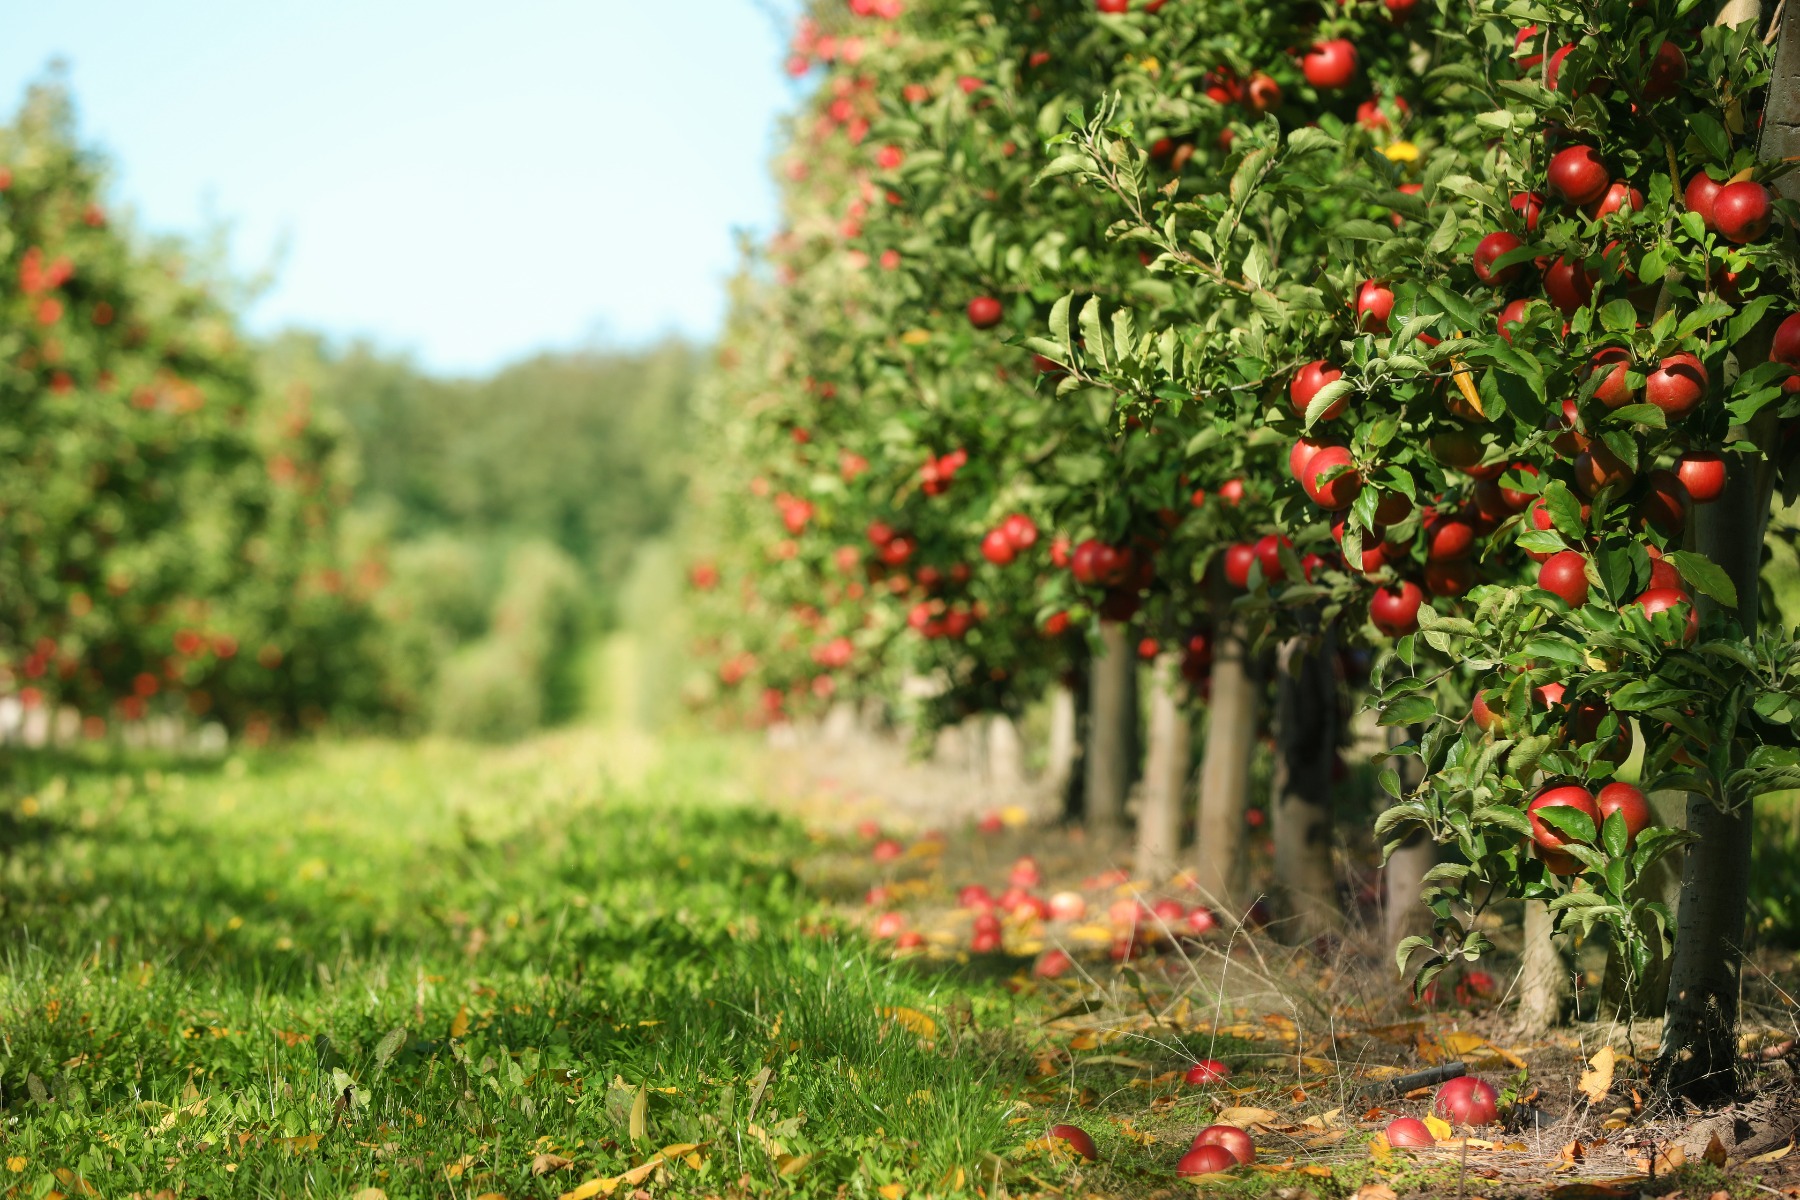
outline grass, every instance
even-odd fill
[[[488,752],[440,742],[331,744],[233,761],[211,772],[80,762],[12,764],[0,875],[5,973],[0,982],[1,1183],[14,1195],[238,1195],[555,1196],[593,1178],[615,1179],[673,1144],[694,1146],[642,1181],[662,1192],[895,1195],[892,1186],[973,1185],[985,1162],[1023,1140],[994,1074],[1004,1055],[959,1053],[1010,1002],[1005,991],[890,967],[826,923],[790,868],[807,838],[728,781],[729,745],[683,745],[678,754],[605,744],[584,732]]]

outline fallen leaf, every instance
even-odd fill
[[[541,1176],[569,1168],[574,1165],[572,1160],[553,1153],[540,1153],[533,1158],[531,1165],[531,1173],[535,1176]]]
[[[1279,1119],[1279,1114],[1272,1110],[1256,1107],[1231,1107],[1225,1109],[1218,1114],[1216,1119],[1217,1123],[1237,1126],[1243,1128],[1253,1124],[1266,1124]]]
[[[372,1186],[361,1189],[352,1195],[351,1200],[387,1200],[386,1193],[382,1189]]]
[[[1450,1139],[1453,1135],[1453,1129],[1449,1123],[1434,1115],[1429,1115],[1424,1118],[1424,1123],[1436,1141],[1444,1141]]]
[[[934,1020],[918,1010],[906,1007],[893,1007],[879,1009],[879,1015],[896,1022],[919,1038],[932,1038],[937,1035],[938,1027]]]
[[[470,1022],[467,1005],[459,1006],[458,1012],[453,1019],[449,1028],[449,1037],[455,1039],[463,1038],[469,1032]]]
[[[785,1156],[777,1161],[777,1173],[782,1176],[789,1176],[796,1175],[805,1169],[816,1156],[812,1153]]]
[[[1643,1173],[1658,1175],[1671,1174],[1685,1164],[1685,1150],[1678,1144],[1671,1144],[1664,1150],[1654,1155],[1654,1158],[1644,1158],[1636,1160],[1633,1165],[1635,1169]]]
[[[1728,1159],[1728,1153],[1715,1132],[1711,1137],[1703,1155],[1703,1160],[1710,1165],[1720,1168],[1724,1167]]]
[[[1309,1164],[1299,1168],[1300,1172],[1311,1176],[1329,1178],[1334,1174],[1330,1168],[1315,1164]]]
[[[1788,1143],[1774,1150],[1746,1159],[1745,1163],[1764,1163],[1777,1161],[1785,1157],[1793,1151],[1795,1143],[1791,1139]]]
[[[879,1187],[878,1194],[885,1200],[902,1200],[907,1191],[906,1185],[899,1183],[892,1183]]]
[[[1094,1049],[1099,1045],[1099,1036],[1092,1030],[1079,1033],[1069,1042],[1069,1049],[1073,1051],[1084,1051]]]
[[[631,1141],[635,1143],[644,1139],[647,1134],[647,1113],[648,1093],[646,1087],[639,1085],[630,1111],[628,1134]]]
[[[1397,1200],[1396,1193],[1389,1187],[1382,1183],[1377,1182],[1363,1185],[1355,1194],[1355,1200]]]
[[[1613,1048],[1604,1045],[1589,1061],[1589,1069],[1582,1073],[1578,1082],[1578,1089],[1592,1106],[1602,1102],[1610,1091],[1613,1080],[1616,1058]]]

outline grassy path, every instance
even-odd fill
[[[806,932],[815,910],[790,868],[807,843],[799,829],[757,806],[728,744],[657,747],[571,732],[508,750],[366,742],[303,749],[205,771],[43,769],[9,788],[0,883],[6,973],[0,983],[0,1080],[7,1092],[0,1181],[24,1195],[218,1195],[557,1196],[593,1178],[612,1180],[672,1145],[671,1166],[614,1186],[679,1194],[762,1192],[872,1195],[970,1167],[1014,1142],[988,1055],[949,1054],[894,1008],[942,1010],[929,981],[870,960],[856,944]]]

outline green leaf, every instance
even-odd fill
[[[1562,481],[1552,480],[1544,488],[1543,497],[1554,528],[1573,541],[1580,541],[1586,537],[1586,530],[1581,513],[1581,503]]]
[[[1537,809],[1534,815],[1538,821],[1556,830],[1575,842],[1585,845],[1594,842],[1597,832],[1594,820],[1587,813],[1568,805],[1548,805]]]
[[[1629,834],[1622,811],[1615,811],[1605,817],[1601,832],[1602,842],[1608,854],[1615,859],[1622,859],[1628,851]]]
[[[1328,226],[1328,231],[1331,236],[1352,240],[1384,242],[1389,240],[1396,234],[1392,226],[1364,219],[1350,219]]]
[[[1703,594],[1723,605],[1735,609],[1739,603],[1734,584],[1725,571],[1703,555],[1689,551],[1672,551],[1665,556],[1676,569],[1684,581]]]
[[[1093,164],[1086,154],[1064,154],[1053,160],[1034,177],[1033,186],[1050,179],[1068,175],[1089,173],[1093,171]]]
[[[1080,311],[1078,322],[1084,340],[1086,353],[1103,367],[1111,366],[1101,322],[1101,301],[1097,296],[1089,298]]]
[[[1622,406],[1609,412],[1606,417],[1606,422],[1610,425],[1638,424],[1651,428],[1662,429],[1667,427],[1667,416],[1663,410],[1652,404],[1640,403]]]
[[[1351,379],[1341,378],[1324,385],[1308,404],[1305,416],[1305,427],[1309,432],[1315,424],[1335,402],[1353,391],[1355,384]]]
[[[1229,185],[1229,197],[1234,208],[1241,209],[1248,198],[1262,172],[1271,160],[1273,151],[1265,147],[1259,147],[1247,153],[1234,173]]]
[[[1735,311],[1731,305],[1719,300],[1713,300],[1702,304],[1681,320],[1677,326],[1675,336],[1679,338],[1687,338],[1716,321],[1729,317]]]
[[[1401,941],[1396,948],[1395,959],[1398,971],[1404,976],[1411,956],[1420,949],[1435,950],[1431,938],[1420,935],[1411,935]]]
[[[1061,361],[1067,361],[1072,340],[1069,322],[1069,315],[1073,297],[1072,293],[1063,296],[1055,301],[1049,316],[1049,325],[1052,337],[1059,345]]]
[[[1530,837],[1533,833],[1528,817],[1518,809],[1504,805],[1489,805],[1476,808],[1471,815],[1473,820],[1479,824],[1498,825],[1522,837]]]
[[[1403,726],[1425,721],[1436,715],[1436,707],[1428,697],[1415,695],[1406,695],[1380,706],[1379,724],[1383,726]]]
[[[1712,116],[1700,111],[1686,113],[1687,128],[1690,134],[1714,162],[1724,166],[1730,162],[1729,140],[1724,129]]]

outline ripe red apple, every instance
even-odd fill
[[[1481,1125],[1496,1121],[1498,1114],[1498,1094],[1492,1086],[1476,1076],[1463,1076],[1449,1081],[1441,1087],[1434,1103],[1434,1114],[1454,1125]]]
[[[1662,359],[1657,370],[1646,377],[1644,400],[1663,410],[1671,424],[1685,418],[1703,400],[1709,381],[1705,367],[1694,354],[1683,352]]]
[[[1005,518],[1000,527],[1004,532],[1008,541],[1016,551],[1028,550],[1035,545],[1039,537],[1039,531],[1034,521],[1026,515],[1016,513]]]
[[[1733,243],[1742,244],[1757,240],[1767,232],[1773,215],[1769,192],[1765,186],[1755,181],[1745,180],[1725,185],[1713,199],[1714,221],[1719,233]]]
[[[1034,966],[1033,974],[1040,978],[1053,979],[1061,977],[1073,968],[1073,961],[1067,953],[1060,949],[1051,949],[1043,954]]]
[[[1231,1076],[1231,1069],[1220,1061],[1212,1059],[1204,1059],[1195,1063],[1186,1073],[1184,1079],[1189,1086],[1201,1086],[1223,1082]]]
[[[1090,1161],[1097,1160],[1097,1149],[1091,1137],[1083,1130],[1076,1126],[1068,1124],[1058,1124],[1049,1128],[1046,1135],[1050,1139],[1062,1141],[1068,1149],[1078,1156]]]
[[[1800,313],[1794,313],[1785,318],[1777,328],[1773,338],[1770,360],[1800,365]]]
[[[1382,493],[1375,510],[1375,519],[1378,524],[1385,525],[1399,524],[1412,510],[1412,501],[1403,493],[1396,491]]]
[[[1003,318],[1003,305],[998,299],[987,296],[978,296],[967,303],[967,317],[975,328],[984,330],[998,325]]]
[[[1339,38],[1315,43],[1301,56],[1302,71],[1308,83],[1321,90],[1335,90],[1347,87],[1354,77],[1359,59],[1355,46],[1347,40]]]
[[[1228,1171],[1240,1164],[1231,1151],[1222,1146],[1210,1144],[1192,1146],[1177,1163],[1177,1174],[1184,1178],[1194,1178]]]
[[[1676,465],[1676,474],[1694,503],[1706,504],[1717,500],[1725,488],[1727,471],[1723,455],[1708,451],[1689,451],[1679,458]]]
[[[1202,1129],[1195,1137],[1190,1147],[1217,1146],[1226,1150],[1239,1165],[1248,1165],[1254,1163],[1256,1156],[1254,1141],[1246,1131],[1233,1125],[1215,1124]]]
[[[1602,443],[1594,442],[1577,456],[1573,471],[1577,486],[1587,496],[1594,496],[1604,487],[1627,487],[1635,478],[1635,472]]]
[[[1525,318],[1530,303],[1528,299],[1520,298],[1508,302],[1497,316],[1497,327],[1500,334],[1508,343],[1512,343],[1511,327],[1522,322]]]
[[[884,912],[877,916],[872,927],[872,935],[879,940],[889,940],[899,936],[905,930],[906,920],[904,914],[893,912]]]
[[[1590,361],[1589,375],[1602,374],[1602,378],[1593,395],[1609,408],[1618,408],[1637,401],[1637,393],[1630,385],[1628,372],[1631,364],[1631,354],[1623,347],[1607,347],[1595,353]]]
[[[1594,219],[1601,219],[1619,211],[1634,212],[1644,209],[1646,201],[1642,192],[1622,181],[1612,183],[1602,197],[1587,209],[1587,215]]]
[[[1577,144],[1567,147],[1552,156],[1547,169],[1547,183],[1572,205],[1582,206],[1600,199],[1611,184],[1609,173],[1598,153],[1592,147]]]
[[[1510,199],[1509,203],[1514,212],[1518,214],[1525,226],[1527,232],[1533,232],[1537,230],[1544,203],[1542,195],[1534,192],[1515,193]]]
[[[1544,290],[1555,306],[1567,317],[1591,301],[1596,283],[1579,260],[1572,261],[1560,255],[1544,273]]]
[[[1651,570],[1649,588],[1670,588],[1678,590],[1684,590],[1683,582],[1679,573],[1671,562],[1664,557],[1663,552],[1653,545],[1646,544],[1644,548],[1651,562]]]
[[[1684,605],[1688,608],[1683,637],[1684,642],[1690,643],[1696,639],[1698,628],[1698,611],[1690,596],[1683,590],[1672,587],[1652,587],[1639,595],[1631,604],[1639,608],[1648,619],[1662,612],[1676,609]]]
[[[1220,485],[1217,491],[1220,500],[1233,507],[1240,506],[1246,494],[1246,486],[1242,478],[1233,478]]]
[[[1678,536],[1685,527],[1690,501],[1684,485],[1674,472],[1660,468],[1645,476],[1646,493],[1639,505],[1639,517],[1670,537]]]
[[[1212,910],[1204,906],[1196,906],[1187,913],[1185,920],[1190,931],[1197,934],[1204,934],[1217,926],[1217,919]]]
[[[1282,99],[1282,91],[1277,81],[1264,72],[1258,72],[1253,74],[1245,84],[1244,93],[1245,102],[1256,112],[1265,112],[1280,106]]]
[[[1491,732],[1502,723],[1502,717],[1489,705],[1483,692],[1478,689],[1471,702],[1470,716],[1476,726],[1484,732]]]
[[[1420,1119],[1409,1117],[1401,1117],[1390,1122],[1385,1131],[1389,1146],[1396,1148],[1428,1148],[1436,1144],[1436,1140],[1426,1125]]]
[[[1717,231],[1715,208],[1716,199],[1724,185],[1713,180],[1703,168],[1694,174],[1686,184],[1683,197],[1685,208],[1701,216],[1706,229]]]
[[[879,862],[890,862],[902,857],[905,848],[898,842],[891,839],[884,839],[876,844],[872,849],[871,854],[874,861]]]
[[[1352,455],[1346,447],[1330,446],[1319,450],[1307,461],[1304,471],[1303,486],[1315,503],[1330,511],[1338,511],[1347,508],[1354,502],[1362,487],[1362,480],[1355,471]],[[1334,470],[1350,468],[1328,480],[1323,477]]]
[[[1303,437],[1296,441],[1290,450],[1289,459],[1290,471],[1295,481],[1304,484],[1306,466],[1312,456],[1331,443],[1315,439]]]
[[[1290,397],[1297,415],[1304,418],[1309,405],[1321,389],[1342,376],[1342,371],[1320,359],[1302,366],[1290,384]],[[1330,404],[1323,413],[1321,419],[1330,420],[1340,416],[1347,403],[1347,397]]]
[[[1369,604],[1370,620],[1386,636],[1396,638],[1415,632],[1418,627],[1418,613],[1424,599],[1424,592],[1412,581],[1402,581],[1395,585],[1377,589]]]
[[[1538,814],[1546,808],[1567,807],[1586,814],[1598,827],[1600,815],[1593,796],[1585,787],[1569,784],[1546,788],[1529,802],[1527,814],[1536,844],[1546,850],[1560,850],[1571,843],[1571,838],[1544,822]]]
[[[1687,64],[1684,52],[1671,41],[1663,41],[1658,47],[1647,72],[1646,82],[1642,95],[1646,102],[1654,102],[1675,94],[1687,74]]]
[[[925,944],[924,935],[919,931],[913,929],[901,934],[895,943],[896,949],[902,951],[907,951],[922,948]]]
[[[1281,558],[1281,550],[1293,548],[1291,541],[1284,536],[1271,534],[1260,538],[1254,547],[1256,560],[1260,564],[1264,581],[1277,582],[1285,579],[1285,571]]]
[[[1389,328],[1390,318],[1395,302],[1395,295],[1390,288],[1375,280],[1366,280],[1359,288],[1355,305],[1360,327],[1367,332],[1382,332]]]
[[[1622,815],[1628,835],[1628,850],[1634,846],[1639,833],[1656,822],[1643,791],[1628,783],[1617,781],[1604,786],[1595,798],[1602,822],[1616,811]]]
[[[1551,555],[1539,569],[1537,585],[1561,598],[1572,608],[1582,607],[1586,603],[1589,592],[1589,582],[1586,572],[1588,561],[1585,555],[1573,550],[1564,550]]]
[[[1494,286],[1501,286],[1517,278],[1525,268],[1523,262],[1515,262],[1503,268],[1496,270],[1493,265],[1499,258],[1521,247],[1524,243],[1513,234],[1503,231],[1497,231],[1487,235],[1478,243],[1472,259],[1473,270],[1480,282]]]
[[[995,528],[986,534],[981,542],[980,551],[985,559],[996,566],[1005,566],[1011,564],[1016,556],[1016,551],[1002,528]]]
[[[1251,566],[1257,562],[1257,554],[1254,546],[1239,543],[1228,547],[1223,555],[1223,568],[1226,579],[1233,586],[1240,589],[1247,588]]]
[[[1424,568],[1423,577],[1426,590],[1432,595],[1452,598],[1464,595],[1479,581],[1473,564],[1465,560],[1449,562],[1428,562]]]
[[[1441,562],[1463,559],[1472,554],[1475,548],[1476,534],[1473,526],[1468,522],[1452,515],[1440,513],[1427,519],[1424,526],[1427,550],[1427,562]]]

